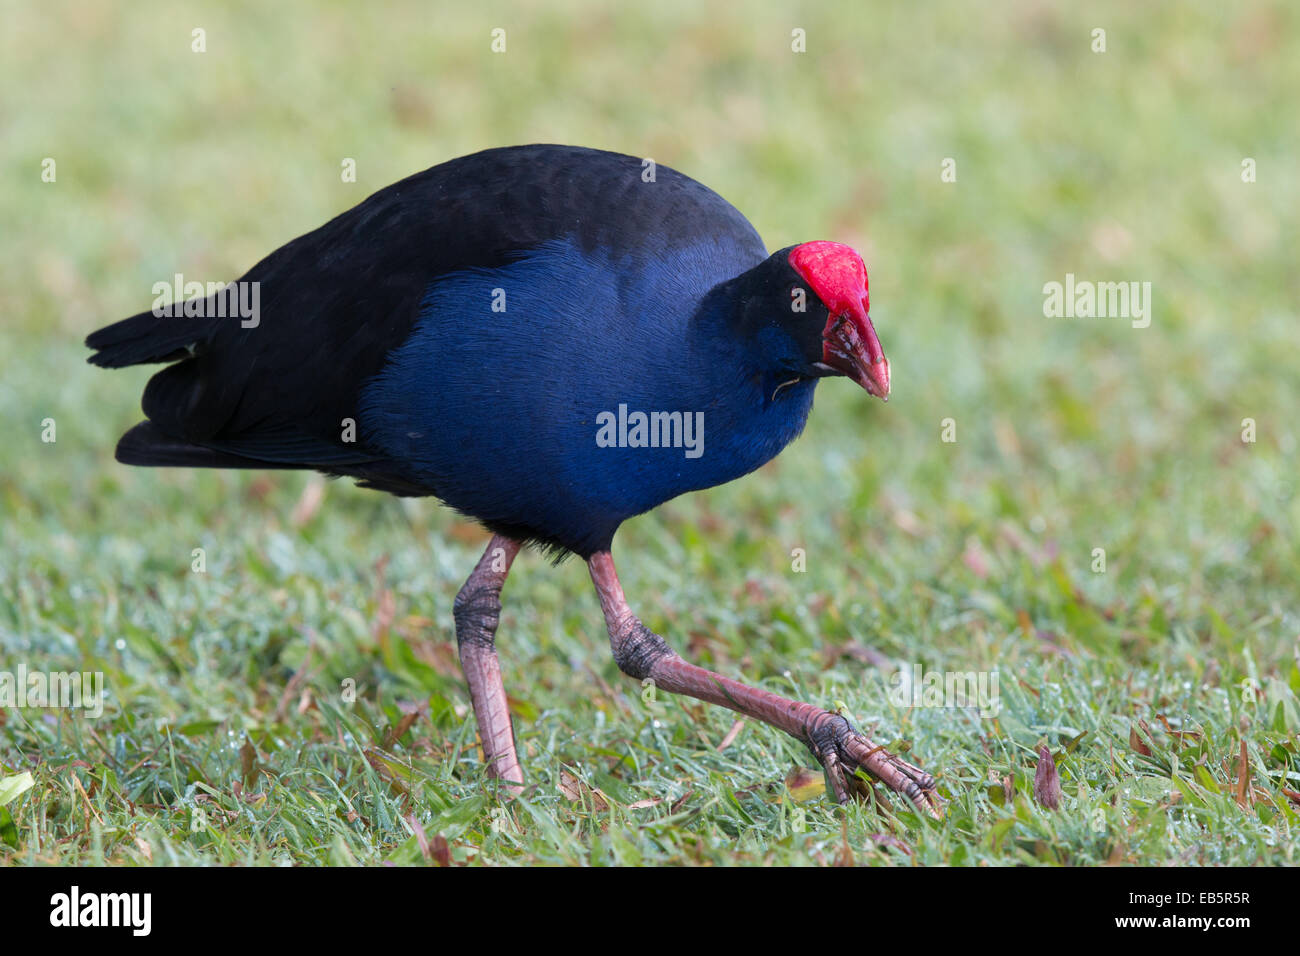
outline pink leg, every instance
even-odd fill
[[[505,788],[512,797],[522,791],[523,778],[514,743],[512,725],[495,645],[495,636],[501,607],[499,596],[511,565],[521,546],[514,540],[496,535],[455,599],[454,615],[460,660],[470,689],[471,698],[490,775],[514,785]]]
[[[659,688],[720,705],[775,726],[808,745],[825,768],[838,802],[845,802],[854,788],[854,771],[861,768],[936,817],[940,815],[940,804],[932,777],[919,768],[905,762],[872,743],[840,715],[809,704],[790,700],[765,690],[754,688],[686,662],[637,619],[626,602],[610,552],[598,552],[589,559],[589,569],[601,602],[615,659],[622,671],[638,679],[651,678]]]

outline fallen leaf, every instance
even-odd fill
[[[448,842],[440,832],[434,836],[431,846],[432,855],[438,866],[443,867],[450,867],[452,864],[452,859]]]
[[[559,784],[559,790],[569,801],[582,804],[586,807],[590,804],[597,814],[608,810],[609,805],[603,794],[598,790],[587,785],[576,776],[565,769],[561,769]]]
[[[406,712],[395,726],[390,726],[384,737],[382,748],[389,749],[407,733],[411,727],[420,716],[422,708],[417,707]]]
[[[1137,726],[1131,724],[1129,745],[1132,750],[1140,755],[1147,756],[1151,756],[1151,751],[1138,733]],[[1144,723],[1144,730],[1146,728]]]
[[[1174,729],[1166,718],[1164,714],[1156,714],[1157,718],[1162,724],[1167,733],[1172,737],[1180,741],[1186,740],[1195,741],[1201,739],[1202,733],[1195,731],[1182,731]]]
[[[1244,739],[1240,741],[1240,749],[1237,767],[1237,783],[1236,800],[1240,807],[1247,809],[1251,806],[1250,779],[1249,764],[1246,745]]]
[[[1044,746],[1039,749],[1039,759],[1036,770],[1034,785],[1034,795],[1037,802],[1047,809],[1055,810],[1059,808],[1062,793],[1059,776],[1055,762],[1048,748]]]
[[[404,781],[410,778],[411,768],[399,760],[372,747],[363,749],[363,756],[379,776],[387,782],[393,795],[402,799],[405,807],[410,805],[412,798],[409,788]]]
[[[785,784],[795,802],[804,802],[821,796],[825,790],[825,781],[821,771],[802,767],[796,767],[785,777]]]
[[[241,779],[244,789],[250,790],[255,786],[257,779],[257,749],[247,736],[239,751],[241,770]]]

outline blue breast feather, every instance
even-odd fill
[[[525,530],[533,537],[585,555],[607,547],[620,522],[678,495],[730,481],[764,464],[800,433],[813,403],[814,380],[790,386],[774,402],[763,341],[739,342],[728,326],[726,300],[701,305],[703,292],[757,264],[734,250],[701,245],[653,250],[654,258],[613,261],[563,240],[541,245],[504,268],[451,273],[431,283],[414,331],[362,393],[359,427],[366,442],[383,450],[450,505],[492,526]],[[702,447],[693,458],[684,447],[600,447],[601,412],[617,416],[621,405],[631,412],[703,413]]]

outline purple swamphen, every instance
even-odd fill
[[[890,391],[889,367],[870,319],[867,272],[859,254],[838,242],[808,242],[768,254],[757,232],[733,206],[695,180],[639,158],[584,148],[533,145],[493,149],[449,161],[390,186],[258,262],[237,284],[120,321],[88,336],[92,363],[106,367],[169,362],[144,389],[144,420],[121,437],[115,456],[125,464],[152,466],[313,469],[398,495],[433,496],[478,521],[495,535],[453,604],[456,635],[489,770],[514,794],[523,781],[494,643],[503,584],[518,549],[526,545],[586,559],[602,606],[615,662],[627,674],[772,724],[807,744],[825,768],[837,800],[848,799],[859,767],[933,813],[939,805],[932,776],[874,745],[838,713],[751,687],[688,663],[637,619],[624,598],[609,549],[620,523],[683,493],[732,481],[769,461],[802,431],[819,378],[844,375],[883,400]]]

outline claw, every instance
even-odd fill
[[[835,751],[831,749],[822,754],[815,754],[823,765],[826,771],[837,803],[842,805],[848,803],[849,795],[847,784],[847,777]]]
[[[806,740],[815,757],[823,764],[838,803],[846,803],[856,769],[861,769],[893,790],[905,796],[917,807],[937,819],[942,818],[942,802],[935,791],[935,781],[932,775],[892,754],[883,747],[875,745],[841,715],[825,711],[806,732]]]

